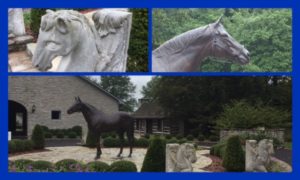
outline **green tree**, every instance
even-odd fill
[[[101,80],[99,85],[105,90],[121,100],[122,101],[122,105],[120,106],[120,110],[125,111],[132,112],[137,104],[137,102],[135,98],[134,99],[134,95],[136,87],[130,80],[130,77],[128,76],[101,76]]]
[[[131,29],[130,42],[128,52],[127,71],[134,72],[144,72],[148,71],[148,10],[146,9],[138,9],[134,8],[129,10],[133,13],[132,20],[132,25]]]

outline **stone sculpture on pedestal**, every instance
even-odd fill
[[[273,140],[266,139],[262,139],[258,144],[256,140],[247,140],[246,143],[246,168],[245,166],[246,171],[251,172],[267,172],[268,167],[270,166],[271,160],[271,155],[274,154]]]
[[[166,172],[192,172],[193,170],[192,163],[194,163],[197,161],[196,152],[196,151],[193,144],[189,143],[185,143],[180,145],[178,144],[167,144],[166,147]]]

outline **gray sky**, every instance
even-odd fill
[[[140,75],[138,76],[128,76],[131,78],[131,82],[136,86],[135,97],[137,100],[142,97],[141,91],[143,86],[147,84],[147,82],[149,82],[153,76],[149,75]],[[100,80],[100,76],[89,76],[91,78]]]
[[[146,85],[148,81],[149,82],[153,76],[143,75],[139,75],[141,76],[130,76],[131,80],[131,81],[135,86],[136,84],[136,89],[135,98],[138,99],[142,97],[142,95],[140,91],[142,90],[142,86]]]

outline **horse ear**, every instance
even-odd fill
[[[82,103],[81,102],[81,100],[79,96],[77,98],[78,102]]]
[[[69,32],[68,27],[69,29],[68,25],[69,27],[67,20],[64,19],[60,17],[56,19],[56,26],[59,32],[61,32],[63,34],[67,34]]]
[[[215,26],[217,26],[221,23],[223,16],[222,14],[215,23]]]
[[[47,9],[46,12],[48,14],[54,13],[54,11],[49,9]]]
[[[77,97],[74,97],[75,101],[78,101]]]

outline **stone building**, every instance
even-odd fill
[[[83,116],[81,113],[67,114],[67,109],[74,104],[74,96],[80,96],[81,100],[95,106],[105,112],[110,113],[118,111],[119,109],[120,100],[115,97],[101,88],[96,84],[87,78],[76,76],[9,76],[9,83],[9,130],[12,134],[12,138],[29,138],[35,125],[37,124],[46,126],[51,129],[60,128],[58,129],[69,128],[78,125],[82,126],[83,130],[83,138],[84,140],[87,133],[87,126]]]

